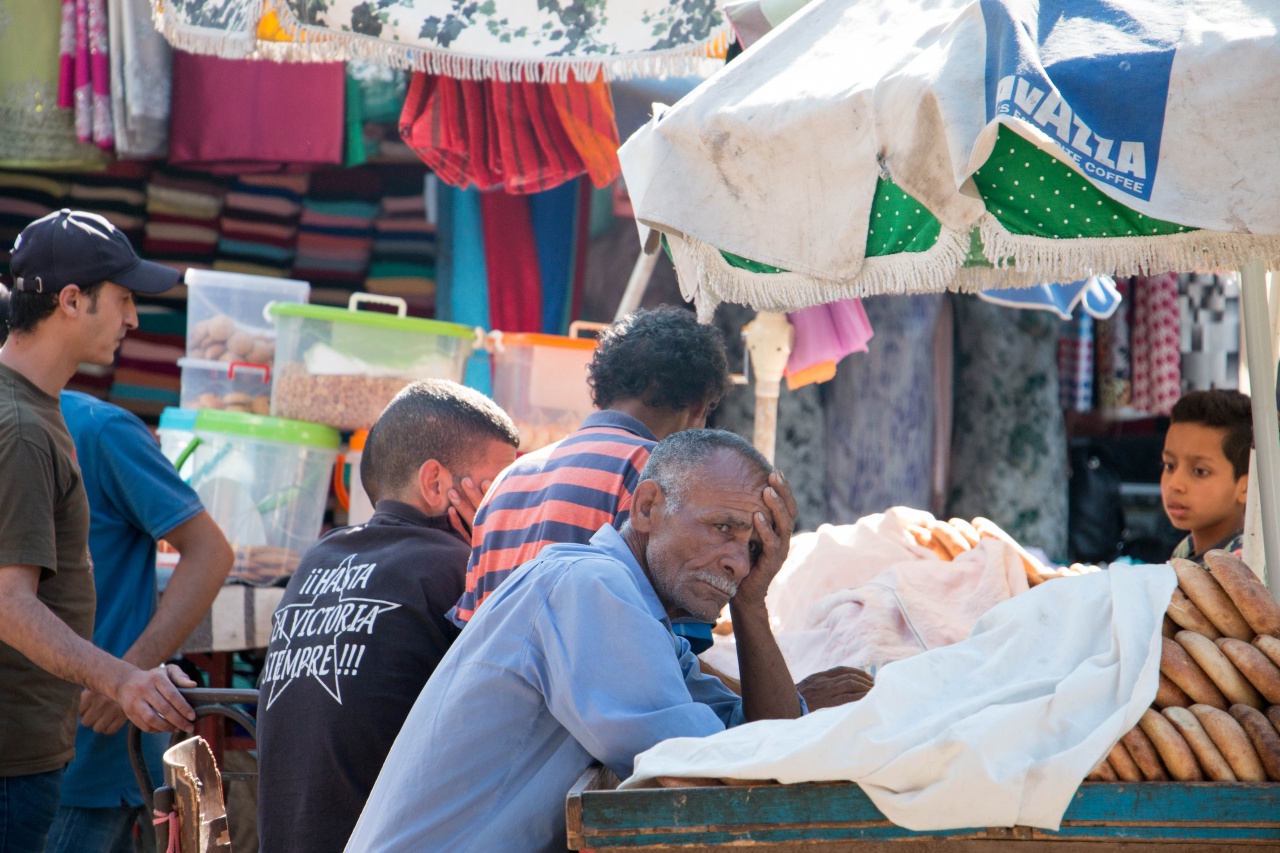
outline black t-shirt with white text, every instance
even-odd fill
[[[410,708],[460,630],[444,616],[463,593],[470,545],[442,516],[430,517],[405,503],[382,500],[367,524],[330,531],[304,555],[273,617],[271,638],[261,679],[258,718],[260,848],[273,853],[342,851]]]

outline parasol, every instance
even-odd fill
[[[711,0],[467,0],[154,0],[157,26],[177,49],[235,59],[262,57],[287,61],[332,61],[358,59],[460,79],[542,82],[565,81],[571,72],[584,81],[694,73],[709,55],[723,55],[729,28]]]
[[[815,0],[670,109],[662,109],[619,152],[638,223],[665,235],[684,291],[705,319],[722,299],[772,313],[849,297],[1075,281],[1091,277],[1240,267],[1249,362],[1255,385],[1274,388],[1275,365],[1268,336],[1265,267],[1280,255],[1280,170],[1269,166],[1280,119],[1273,95],[1280,80],[1280,8],[1259,2],[1224,4],[1209,0],[978,0]],[[1280,450],[1274,406],[1254,406],[1268,574],[1280,589]],[[992,270],[961,273],[975,228]]]

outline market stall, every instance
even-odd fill
[[[1079,281],[1094,275],[1240,267],[1250,370],[1255,388],[1275,387],[1265,265],[1280,254],[1280,223],[1262,189],[1277,180],[1259,146],[1277,126],[1274,111],[1232,112],[1232,140],[1208,139],[1192,127],[1227,107],[1211,71],[1231,63],[1241,86],[1269,87],[1274,38],[1232,38],[1232,32],[1275,33],[1275,22],[1211,9],[1200,3],[1024,9],[1007,4],[812,4],[632,137],[619,153],[647,248],[669,247],[684,290],[706,318],[722,299],[777,313],[849,297]],[[926,678],[925,660],[983,639],[978,629],[967,641],[903,659],[887,668],[862,708],[829,712],[825,719],[731,731],[696,746],[672,741],[641,755],[626,791],[587,794],[598,782],[586,783],[568,810],[575,844],[587,848],[742,844],[816,846],[852,837],[833,814],[796,820],[786,812],[759,814],[753,826],[701,816],[685,838],[657,801],[731,806],[724,789],[775,777],[789,783],[856,781],[894,822],[970,845],[992,838],[1075,840],[1078,803],[1097,797],[1111,813],[1092,834],[1099,841],[1135,837],[1124,825],[1139,818],[1128,788],[1081,786],[1076,802],[1026,819],[1044,831],[1020,828],[1023,812],[994,819],[950,815],[934,824],[885,792],[923,796],[928,774],[897,776],[861,762],[880,729],[859,740],[859,724],[874,714],[886,680],[900,687],[908,669]],[[1280,712],[1257,686],[1280,673],[1275,658],[1263,661],[1279,627],[1265,619],[1225,631],[1213,620],[1194,623],[1171,612],[1156,672],[1120,700],[1129,720],[1093,757],[1095,769],[1044,765],[1028,772],[1028,787],[1049,782],[1075,790],[1082,778],[1136,782],[1215,780],[1203,796],[1238,798],[1196,831],[1175,826],[1170,811],[1143,813],[1150,831],[1135,836],[1165,846],[1208,835],[1229,842],[1235,825],[1254,824],[1280,781],[1276,721]],[[1280,570],[1276,407],[1254,404],[1262,514],[1249,525],[1266,540],[1266,557],[1252,568],[1273,581]],[[936,723],[930,722],[914,745],[952,733],[932,754],[943,765],[984,729],[967,718]],[[1224,569],[1210,606],[1220,606],[1236,583],[1265,610],[1277,605],[1247,566]],[[1097,580],[1052,580],[1053,595],[1085,594]],[[990,266],[977,274],[963,268],[975,240]],[[788,795],[797,810],[832,789],[805,788]],[[1035,591],[992,609],[1004,615],[1049,592]],[[1067,647],[1097,627],[1060,625]],[[1008,829],[966,833],[969,820],[990,820]],[[1276,843],[1276,827],[1259,824],[1253,843]],[[1183,594],[1206,573],[1178,572]],[[682,787],[646,802],[641,788]],[[765,314],[776,340],[785,344],[788,331]],[[1063,733],[1045,717],[1045,739]],[[1166,685],[1190,683],[1196,696]],[[1036,648],[1034,631],[1017,636]],[[1113,109],[1122,89],[1127,108]]]

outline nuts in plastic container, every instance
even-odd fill
[[[324,424],[343,430],[369,429],[374,424],[386,406],[411,380],[397,377],[374,377],[350,374],[311,374],[302,364],[287,364],[275,375],[273,393],[273,415]]]

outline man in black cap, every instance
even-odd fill
[[[63,210],[29,224],[17,238],[10,258],[14,284],[10,300],[9,337],[0,351],[0,582],[0,810],[0,852],[42,850],[58,806],[62,772],[73,756],[80,686],[111,697],[143,731],[191,731],[194,713],[174,686],[195,686],[176,666],[142,670],[95,647],[91,641],[95,607],[95,590],[88,548],[89,508],[73,444],[61,414],[58,396],[81,362],[108,365],[125,333],[138,325],[133,293],[161,293],[177,283],[178,272],[140,259],[125,236],[99,215]]]

